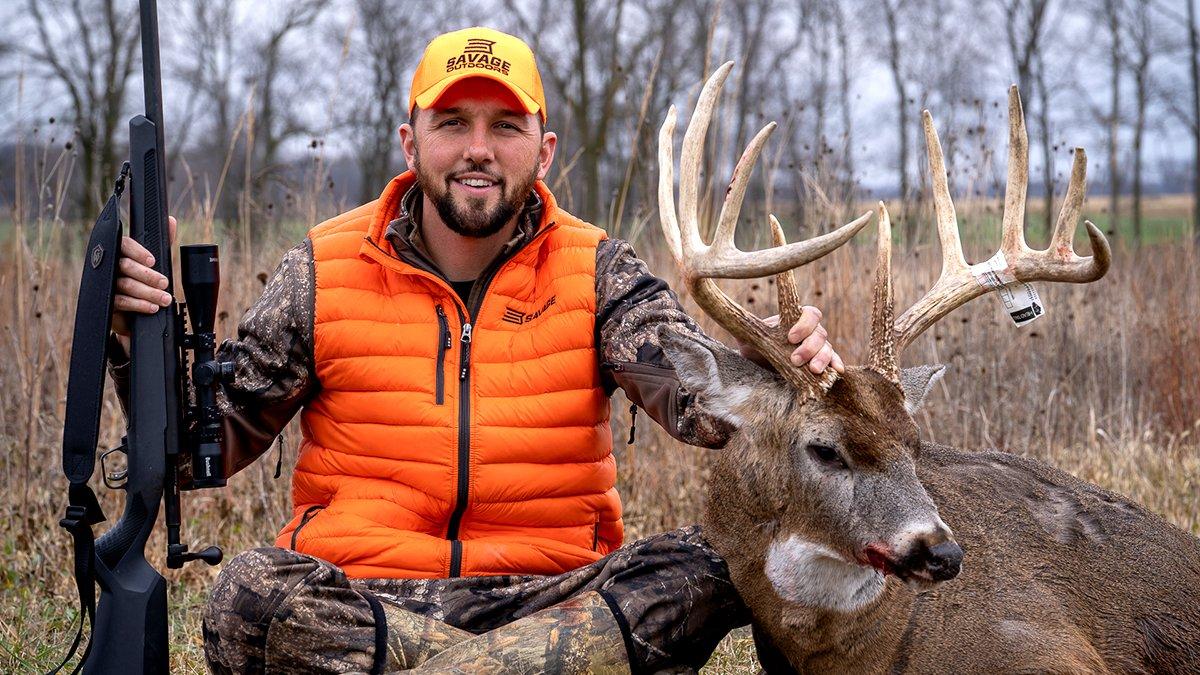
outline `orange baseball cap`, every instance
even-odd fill
[[[410,90],[409,114],[415,107],[430,108],[449,87],[462,80],[473,77],[484,77],[494,80],[509,89],[524,107],[526,112],[540,114],[543,124],[546,120],[544,90],[533,52],[526,43],[514,36],[484,27],[473,27],[440,35],[429,43],[415,72]]]

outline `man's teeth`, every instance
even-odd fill
[[[459,181],[465,185],[479,188],[488,187],[494,184],[493,182],[483,179],[466,178]]]

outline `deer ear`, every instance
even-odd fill
[[[699,395],[704,410],[736,426],[741,426],[744,421],[743,411],[753,395],[769,387],[776,387],[780,382],[776,375],[758,366],[726,346],[708,338],[700,338],[663,326],[658,329],[657,334],[664,353],[671,362],[681,383],[686,390]]]
[[[934,364],[902,369],[900,375],[900,387],[903,393],[905,401],[905,408],[910,415],[915,414],[922,406],[926,398],[936,383],[945,374],[946,366],[939,364]]]

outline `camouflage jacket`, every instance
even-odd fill
[[[217,360],[235,363],[235,379],[217,395],[224,417],[227,471],[231,474],[244,468],[268,450],[285,425],[321,387],[314,368],[313,335],[315,291],[311,242],[306,240],[288,251],[265,285],[264,292],[240,321],[236,338],[224,340],[218,349]],[[673,437],[689,444],[712,448],[723,447],[733,429],[728,424],[708,414],[694,396],[682,388],[673,367],[659,346],[656,331],[662,324],[711,342],[682,308],[677,297],[665,281],[653,275],[628,242],[617,239],[601,240],[596,253],[596,337],[602,380],[610,395],[619,386],[630,401],[642,408]],[[387,236],[399,257],[410,251],[423,251],[419,230],[421,194],[415,186],[403,199],[398,217],[390,223]],[[504,252],[523,246],[534,234],[542,206],[535,192],[523,210],[513,239],[506,244]],[[116,358],[109,366],[123,404],[126,399],[128,377],[127,359]]]

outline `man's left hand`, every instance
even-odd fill
[[[804,305],[800,319],[788,331],[788,341],[799,346],[791,353],[791,362],[798,367],[806,365],[811,372],[819,374],[831,365],[838,374],[844,372],[844,363],[827,339],[827,331],[820,322],[822,315],[818,308]],[[754,349],[746,345],[740,345],[739,350],[743,356],[765,367],[771,367],[769,363]],[[778,325],[779,316],[775,315],[764,320],[770,326]]]

